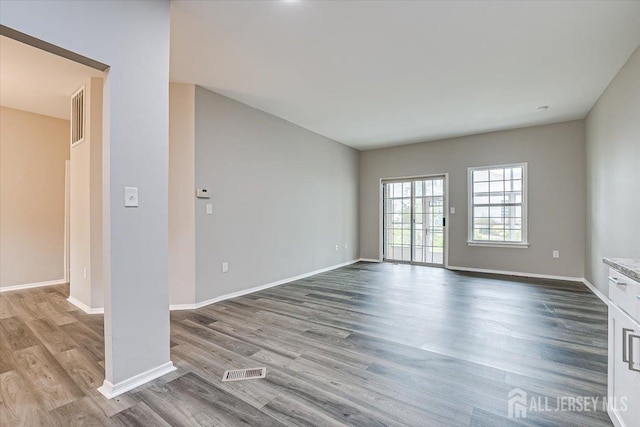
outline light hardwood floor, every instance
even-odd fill
[[[586,396],[603,398],[607,391],[607,307],[582,284],[457,273],[441,269],[404,265],[360,263],[196,310],[171,313],[171,358],[179,370],[112,400],[106,400],[95,390],[103,382],[103,340],[102,315],[86,315],[66,301],[68,286],[56,286],[0,294],[0,426],[43,425],[208,426],[235,425],[482,426],[520,425],[597,426],[612,425],[600,405],[597,411],[577,412],[555,411],[558,396]],[[547,402],[550,412],[528,412],[526,419],[508,420],[508,393],[516,387]],[[225,369],[267,366],[266,379],[226,383],[219,381]]]

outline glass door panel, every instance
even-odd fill
[[[445,237],[444,226],[444,177],[436,177],[400,182],[385,183],[383,187],[384,206],[383,221],[383,256],[385,260],[410,262],[414,263],[443,265]]]
[[[385,259],[410,262],[411,260],[411,182],[384,184],[384,255]]]

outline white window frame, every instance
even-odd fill
[[[470,167],[468,169],[468,186],[467,190],[468,194],[468,236],[467,245],[472,246],[499,247],[508,248],[529,248],[528,237],[528,183],[527,162],[519,163]],[[487,170],[495,168],[509,168],[522,167],[522,205],[522,242],[508,242],[477,240],[473,240],[473,206],[473,172],[480,170]]]

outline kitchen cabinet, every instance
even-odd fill
[[[609,325],[608,366],[608,413],[613,423],[618,427],[640,427],[640,321],[637,316],[640,305],[640,283],[617,269],[611,268],[609,272]]]

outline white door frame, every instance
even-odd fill
[[[63,275],[65,283],[69,283],[70,279],[70,160],[65,160],[65,198],[64,235],[64,255],[63,259],[64,265],[64,275]]]
[[[443,218],[445,219],[444,236],[444,259],[443,268],[448,268],[449,264],[449,230],[451,222],[449,219],[449,173],[443,173],[429,174],[408,176],[390,177],[380,178],[378,187],[379,197],[379,204],[378,208],[379,214],[378,238],[379,248],[379,252],[378,261],[383,263],[384,259],[383,253],[384,235],[384,222],[383,218],[384,212],[384,207],[383,182],[388,181],[415,180],[423,178],[427,179],[440,177],[444,177],[444,207]]]

